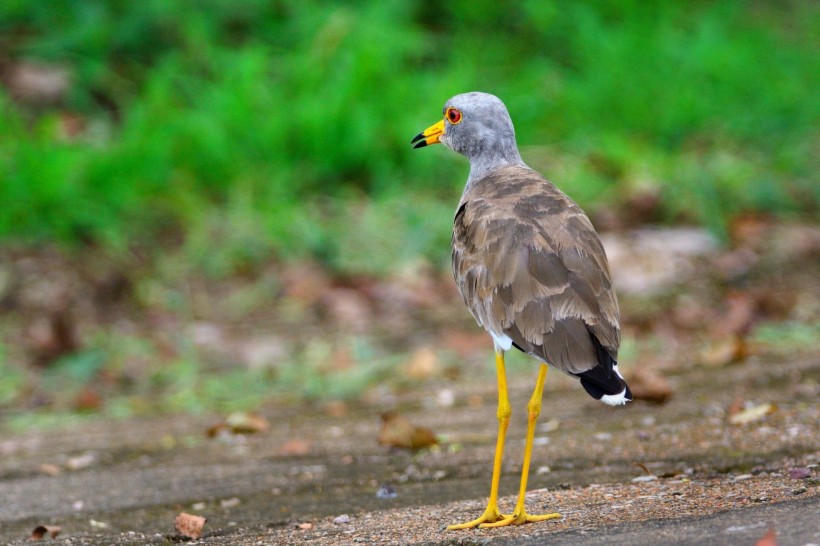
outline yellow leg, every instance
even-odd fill
[[[542,363],[539,373],[535,389],[528,403],[528,425],[523,464],[518,499],[513,514],[496,521],[482,523],[479,527],[499,527],[514,524],[520,524],[531,522],[542,521],[562,517],[557,513],[530,515],[525,511],[525,498],[535,430],[536,421],[540,412],[543,387],[548,367]]]
[[[487,523],[499,521],[503,518],[497,507],[498,493],[506,431],[510,420],[511,410],[507,390],[504,356],[504,352],[496,349],[495,355],[497,372],[498,388],[498,403],[497,416],[499,424],[489,502],[484,512],[479,518],[465,523],[447,526],[447,530],[457,530],[471,528]]]

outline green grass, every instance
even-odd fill
[[[0,10],[0,37],[13,58],[56,63],[70,68],[74,84],[61,106],[37,109],[15,103],[0,90],[0,238],[33,242],[58,241],[69,246],[92,243],[115,249],[177,241],[210,273],[222,276],[272,257],[316,256],[343,274],[379,274],[422,256],[439,262],[449,237],[450,217],[466,173],[466,162],[442,149],[411,151],[408,139],[438,118],[443,100],[456,93],[479,88],[500,95],[512,111],[525,157],[587,207],[624,206],[635,190],[659,192],[661,219],[701,223],[720,233],[733,214],[750,210],[811,218],[820,203],[817,169],[820,11],[813,2],[573,2],[569,3],[465,1],[431,4],[393,0],[352,5],[345,2],[76,1],[4,3]],[[60,110],[80,113],[89,129],[74,141],[60,138]]]

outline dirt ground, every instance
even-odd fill
[[[599,537],[622,536],[625,545],[637,529],[645,529],[656,543],[702,543],[702,534],[685,534],[712,525],[712,544],[752,544],[772,527],[785,544],[819,543],[820,533],[814,516],[820,503],[820,405],[795,387],[820,375],[820,360],[815,356],[787,362],[764,362],[754,359],[725,369],[693,368],[672,378],[678,396],[661,406],[639,401],[624,408],[608,408],[587,398],[573,381],[556,376],[548,377],[528,496],[532,510],[561,511],[563,519],[506,529],[447,532],[442,527],[480,514],[488,490],[495,431],[493,383],[483,375],[439,388],[455,390],[452,405],[435,403],[437,392],[418,392],[399,402],[404,418],[432,428],[443,440],[439,447],[412,452],[377,445],[380,417],[366,406],[337,417],[307,408],[283,407],[268,416],[272,429],[262,434],[206,437],[211,418],[86,423],[56,431],[7,436],[0,442],[0,542],[21,545],[37,525],[60,525],[59,544],[164,544],[179,540],[173,528],[175,514],[185,511],[209,518],[199,544],[469,544],[594,543]],[[515,404],[502,478],[502,511],[514,503],[524,436],[523,410],[532,378],[518,369],[511,379],[511,395]],[[725,410],[752,375],[756,402],[776,404],[776,409],[745,424],[730,424]],[[386,484],[396,495],[382,499],[376,492]],[[749,514],[739,525],[719,514],[734,518]],[[779,518],[780,509],[798,513]]]
[[[84,343],[83,333],[112,323],[167,348],[168,332],[205,332],[205,339],[222,341],[209,358],[227,365],[254,365],[253,350],[272,331],[299,344],[298,336],[383,335],[385,350],[401,352],[396,381],[372,384],[355,402],[310,404],[273,396],[259,410],[269,428],[252,434],[208,433],[225,415],[155,414],[151,417],[83,417],[55,428],[0,427],[0,544],[23,545],[38,525],[60,526],[60,535],[49,543],[70,545],[169,544],[186,541],[173,527],[181,511],[208,518],[202,537],[189,543],[215,545],[330,544],[757,544],[761,546],[820,544],[820,350],[818,346],[820,227],[780,226],[754,221],[741,227],[731,248],[719,249],[698,231],[657,230],[606,238],[621,301],[627,340],[620,365],[638,399],[625,407],[611,408],[590,399],[573,379],[553,371],[548,375],[530,475],[528,505],[532,512],[559,511],[562,519],[494,530],[444,531],[446,525],[472,519],[482,511],[488,494],[497,422],[491,343],[468,319],[449,280],[439,275],[403,280],[339,284],[309,269],[275,272],[281,286],[276,306],[260,305],[260,315],[241,314],[244,339],[221,322],[231,289],[194,291],[201,298],[196,328],[155,311],[134,314],[127,286],[116,307],[84,310],[86,281],[65,282],[68,314],[43,307],[43,296],[73,269],[24,256],[7,260],[8,291],[0,331],[10,359],[29,358],[31,369],[47,365],[50,346],[65,351]],[[517,491],[526,421],[526,405],[538,367],[519,355],[508,364],[513,411],[501,479],[501,511],[512,509]],[[415,425],[430,428],[440,444],[413,451],[378,444],[382,413],[392,409]],[[51,316],[57,341],[66,315],[79,324],[69,343],[42,343],[19,317]],[[280,320],[300,304],[299,331]],[[29,399],[40,404],[49,393],[40,389]],[[450,351],[446,360],[433,348]]]

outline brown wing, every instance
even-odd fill
[[[518,166],[502,168],[473,184],[465,191],[455,217],[452,250],[454,276],[465,303],[479,324],[492,332],[509,336],[518,348],[564,371],[578,373],[593,369],[600,361],[591,333],[614,360],[620,344],[619,309],[611,283],[606,255],[592,224],[578,205],[535,171]]]

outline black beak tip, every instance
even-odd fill
[[[420,140],[412,147],[415,149],[416,149],[424,147],[428,145],[426,141],[427,140]]]
[[[419,140],[424,138],[424,137],[423,133],[420,133],[418,134],[412,138],[411,143],[411,144],[415,143]]]

